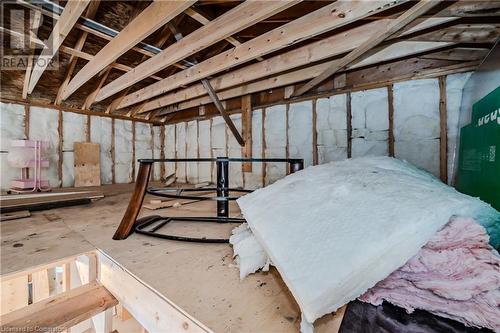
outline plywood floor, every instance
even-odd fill
[[[11,273],[97,248],[101,249],[148,285],[171,300],[187,312],[216,332],[299,332],[300,313],[297,305],[275,269],[269,272],[253,274],[242,281],[239,280],[238,269],[234,267],[231,246],[227,244],[200,244],[171,241],[135,234],[122,241],[113,241],[111,238],[122,217],[132,191],[132,185],[110,185],[99,187],[105,194],[105,198],[86,206],[76,206],[32,213],[32,217],[0,223],[1,239],[1,275]],[[151,211],[143,209],[140,215],[215,215],[215,202],[200,202],[182,207]],[[212,236],[229,236],[230,226],[221,226],[208,230],[206,226],[195,225],[183,226],[170,226],[172,232],[187,232]],[[316,332],[337,332],[341,316],[327,315],[316,322]],[[231,212],[235,215],[239,214],[237,207],[233,206]]]

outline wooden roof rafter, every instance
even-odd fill
[[[184,0],[182,1],[155,1],[150,5],[136,17],[115,37],[88,63],[75,76],[69,83],[62,94],[62,100],[66,99],[80,87],[123,54],[159,28],[177,16],[197,0]]]
[[[260,63],[252,64],[234,71],[226,73],[212,79],[212,83],[217,91],[226,89],[241,84],[275,74],[311,63],[324,60],[352,50],[373,37],[377,32],[382,31],[395,20],[393,19],[383,19],[359,26],[342,33],[306,45],[275,56]],[[201,96],[206,94],[201,84],[194,84],[185,89],[162,96],[148,101],[144,108],[145,112]],[[448,17],[443,18],[435,18],[419,19],[415,21],[413,25],[409,26],[393,37],[402,37],[438,25],[456,20],[458,18]]]
[[[402,14],[378,34],[366,41],[341,59],[337,61],[333,65],[316,77],[297,90],[293,95],[294,97],[302,95],[307,92],[351,63],[381,43],[386,39],[432,8],[439,4],[439,1],[433,0],[422,0]]]
[[[28,89],[28,93],[32,93],[35,87],[45,70],[63,42],[91,0],[81,0],[79,1],[69,1],[63,11],[59,19],[55,25],[47,43],[50,47],[45,47],[37,58],[31,74]]]
[[[184,84],[188,84],[202,79],[222,71],[306,39],[348,24],[373,14],[400,4],[406,1],[391,1],[355,2],[344,0],[340,0],[335,2],[273,30],[211,58],[160,81],[130,94],[124,98],[118,108],[123,108],[154,97],[179,87]],[[113,82],[109,85],[118,85]]]
[[[115,80],[103,88],[96,100],[100,101],[142,80],[164,68],[190,56],[207,47],[230,36],[240,30],[291,6],[302,0],[290,0],[288,1],[275,1],[271,2],[251,1],[247,1],[214,20],[208,23],[164,50],[154,57],[142,63],[129,73]]]

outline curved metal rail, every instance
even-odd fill
[[[218,238],[196,237],[166,234],[158,232],[161,228],[174,221],[181,222],[236,223],[243,223],[246,219],[229,217],[229,202],[237,199],[240,196],[231,196],[231,192],[249,193],[253,190],[229,187],[229,163],[236,162],[252,163],[256,162],[281,163],[288,163],[289,174],[303,169],[303,159],[271,158],[238,158],[218,157],[216,158],[195,158],[173,159],[138,159],[140,164],[134,191],[126,211],[112,239],[119,240],[127,238],[134,230],[138,233],[154,237],[181,241],[211,243],[226,243],[230,240],[226,238]],[[216,187],[196,189],[158,188],[148,188],[148,185],[152,164],[160,162],[215,162],[217,171],[217,182]],[[144,217],[137,220],[146,192],[151,195],[176,199],[205,200],[217,201],[217,216],[207,217],[193,217],[189,216],[177,217],[166,217],[155,215]],[[190,192],[214,192],[216,196],[198,196],[190,195]]]

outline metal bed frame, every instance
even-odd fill
[[[229,217],[229,202],[240,198],[231,193],[249,193],[253,190],[229,187],[229,163],[233,162],[252,163],[256,162],[265,163],[288,163],[288,172],[293,173],[303,169],[304,165],[303,159],[275,158],[238,158],[218,157],[215,158],[156,159],[139,159],[139,168],[134,191],[122,220],[113,237],[116,240],[126,239],[133,231],[145,235],[172,240],[208,243],[227,243],[230,239],[224,238],[192,237],[166,234],[157,232],[164,226],[172,221],[186,222],[231,223],[241,223],[246,222],[244,218]],[[174,188],[148,188],[149,180],[153,163],[161,162],[216,162],[217,182],[215,187],[205,188],[186,188],[182,189]],[[208,217],[193,217],[189,216],[175,217],[168,217],[153,215],[137,219],[140,210],[146,193],[151,195],[176,199],[205,200],[217,201],[217,215]],[[190,195],[191,192],[213,192],[216,196],[198,196]]]

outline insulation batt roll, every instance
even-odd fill
[[[404,264],[412,257],[455,215],[472,217],[489,232],[491,245],[497,247],[500,240],[500,213],[480,200],[458,192],[430,174],[415,167],[406,162],[387,157],[362,157],[310,167],[279,180],[269,186],[244,196],[237,201],[252,232],[277,269],[299,305],[305,322],[312,323],[318,318],[357,298]],[[312,325],[303,325],[303,331]]]

